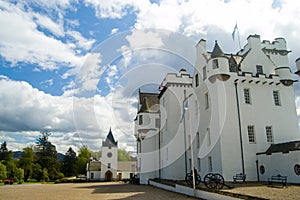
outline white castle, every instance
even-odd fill
[[[138,175],[142,184],[147,184],[149,179],[156,178],[174,180],[184,180],[187,173],[194,167],[202,177],[211,172],[223,174],[225,181],[232,181],[234,176],[241,173],[246,175],[246,181],[267,181],[269,177],[280,174],[288,177],[287,181],[291,183],[300,183],[300,137],[293,86],[294,82],[289,64],[285,38],[276,38],[274,42],[266,41],[261,41],[259,35],[250,35],[244,48],[235,54],[223,53],[216,40],[212,53],[206,50],[206,41],[201,39],[196,46],[197,56],[194,75],[190,76],[183,68],[179,74],[167,74],[161,84],[159,93],[147,93],[139,92],[138,112],[135,121],[135,136],[137,140],[137,161]],[[296,60],[298,71],[300,68],[300,59]]]

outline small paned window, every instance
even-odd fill
[[[273,91],[273,95],[274,101],[275,106],[279,106],[282,104],[280,102],[279,91]]]
[[[263,67],[260,65],[256,65],[257,74],[263,74]]]
[[[212,158],[210,155],[208,158],[208,171],[211,172],[212,172],[213,169]]]
[[[197,73],[195,76],[195,84],[197,88],[199,85],[199,77]]]
[[[143,115],[139,115],[139,125],[142,125],[143,123]]]
[[[160,128],[160,118],[156,118],[155,121],[155,126],[156,128]]]
[[[248,139],[249,143],[255,143],[255,137],[254,126],[253,125],[249,125],[247,128],[248,132]]]
[[[208,109],[209,107],[209,98],[208,93],[205,93],[205,108]]]
[[[215,69],[219,68],[219,64],[217,59],[215,59],[214,61],[213,59],[212,68]]]
[[[196,140],[197,143],[197,148],[200,148],[200,136],[198,131],[196,134],[197,139],[196,137],[197,141]]]
[[[204,81],[207,77],[206,65],[205,67],[204,65],[203,70],[203,79]]]
[[[273,139],[272,126],[266,126],[266,132],[267,142],[269,143],[273,143]]]
[[[207,145],[210,146],[211,144],[211,137],[210,128],[207,128],[206,135],[207,133]]]
[[[199,173],[201,170],[201,162],[200,158],[197,158],[198,168]]]
[[[244,96],[245,104],[251,104],[250,91],[250,89],[248,88],[244,88]]]

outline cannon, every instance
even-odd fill
[[[203,182],[206,187],[210,189],[218,190],[222,189],[225,184],[224,179],[222,175],[217,173],[210,173],[206,174],[203,180]],[[191,173],[187,173],[185,179],[187,185],[192,186],[193,184],[193,174]],[[199,174],[197,173],[195,173],[195,185],[198,186],[201,182],[201,178]]]

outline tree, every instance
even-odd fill
[[[77,165],[77,161],[78,159],[75,151],[70,147],[66,153],[62,162],[61,170],[64,175],[68,177],[77,175],[78,174]]]
[[[36,159],[37,163],[41,166],[42,171],[46,170],[50,179],[55,180],[59,178],[60,176],[59,166],[59,162],[57,160],[57,154],[56,147],[49,141],[49,137],[51,133],[47,131],[42,131],[40,137],[36,140],[37,148]]]
[[[7,160],[8,153],[7,144],[5,141],[1,144],[0,151],[0,161],[3,160]]]
[[[90,150],[85,146],[83,146],[83,147],[79,149],[78,159],[77,163],[78,169],[78,173],[81,174],[86,174],[86,166],[88,161],[92,155]]]
[[[0,182],[2,182],[7,178],[7,174],[6,167],[1,161],[0,164]]]
[[[127,151],[119,149],[118,150],[118,161],[130,161],[131,160],[131,156],[130,155]]]
[[[27,147],[25,148],[24,148],[20,159],[19,161],[19,165],[23,170],[24,168],[24,181],[28,181],[28,180],[32,175],[34,160],[34,153],[32,148],[31,147]]]

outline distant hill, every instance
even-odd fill
[[[20,159],[22,154],[22,151],[14,151],[13,154],[13,158],[16,159]],[[64,154],[60,153],[58,153],[58,161],[62,161],[64,157]]]

